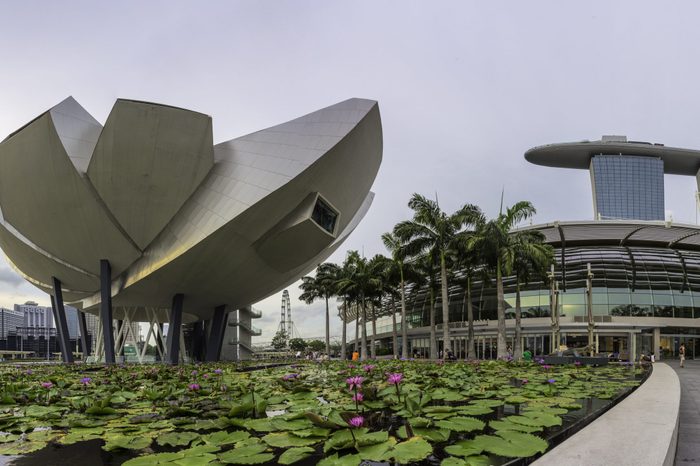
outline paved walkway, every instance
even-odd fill
[[[700,360],[686,361],[686,367],[681,369],[677,360],[666,360],[665,362],[675,369],[679,377],[681,385],[681,395],[678,444],[675,465],[686,465],[692,463],[700,463]]]
[[[680,381],[673,368],[666,364],[658,363],[648,380],[616,405],[578,432],[534,462],[533,466],[673,466],[673,455],[675,451],[676,429],[679,413],[679,403],[681,396]]]

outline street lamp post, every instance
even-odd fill
[[[588,331],[588,351],[590,356],[593,356],[594,350],[594,324],[592,308],[592,282],[594,275],[591,270],[591,265],[589,262],[587,265],[587,309]]]

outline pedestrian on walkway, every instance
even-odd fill
[[[684,366],[685,356],[686,350],[684,344],[681,344],[680,349],[679,347],[680,366],[682,369]]]

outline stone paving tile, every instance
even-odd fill
[[[700,463],[700,360],[686,361],[686,368],[680,368],[678,361],[666,360],[665,362],[675,369],[679,377],[681,386],[681,397],[679,421],[679,433],[675,465],[685,465],[695,463]]]

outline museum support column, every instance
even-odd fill
[[[655,361],[659,361],[661,357],[660,349],[661,343],[661,339],[660,328],[654,328],[653,331],[653,350],[655,357]]]
[[[88,342],[88,337],[86,317],[84,312],[78,310],[77,313],[80,335],[81,347],[81,351],[83,355],[82,359],[85,361],[92,351]]]
[[[111,266],[108,260],[102,259],[100,262],[100,292],[101,296],[100,311],[100,319],[103,335],[103,341],[105,364],[115,364],[115,351],[113,327],[112,312],[111,279]]]
[[[215,308],[213,317],[210,322],[210,326],[209,337],[207,342],[206,355],[205,360],[211,362],[219,360],[225,331],[227,314],[226,305],[222,305]]]
[[[184,294],[178,293],[173,297],[168,330],[166,346],[167,346],[166,359],[168,363],[175,365],[179,363],[180,343],[180,336],[182,320],[182,313]]]
[[[62,293],[61,282],[56,277],[52,277],[54,293],[52,304],[55,310],[54,314],[57,318],[56,324],[64,363],[73,363],[73,356],[72,349],[70,345],[70,338],[68,332],[66,316]]]

